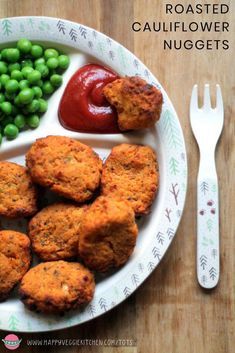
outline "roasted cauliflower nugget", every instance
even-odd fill
[[[30,269],[23,278],[19,290],[21,298],[25,305],[31,310],[47,313],[60,313],[70,309],[74,309],[92,300],[95,288],[94,278],[91,272],[82,265],[78,263],[71,262],[67,262],[60,260],[62,261],[44,262]]]
[[[27,271],[30,265],[31,261],[30,240],[25,234],[9,230],[2,230],[0,233],[0,301],[6,299],[14,287],[15,285],[19,283],[23,276]]]
[[[121,131],[132,130],[137,130],[152,127],[160,117],[162,108],[163,98],[161,91],[152,85],[149,84],[144,80],[136,76],[134,77],[126,77],[118,79],[106,85],[103,90],[105,96],[109,103],[116,107],[118,115],[118,125]]]
[[[32,179],[26,168],[20,165],[11,162],[5,161],[0,161],[0,215],[10,218],[25,217],[33,215],[37,210],[37,192],[36,188],[33,183]]]
[[[159,178],[158,165],[156,155],[152,148],[148,146],[126,144],[122,144],[114,147],[112,150],[104,165],[101,180],[101,191],[102,195],[112,197],[118,199],[127,200],[133,208],[136,215],[141,215],[148,214],[157,192],[159,184]]]
[[[93,196],[94,192],[98,187],[100,183],[100,179],[102,168],[102,162],[98,155],[88,146],[76,140],[62,136],[50,136],[36,140],[26,155],[26,163],[33,179],[37,183],[43,186],[48,187],[53,191],[67,198],[72,199],[80,203],[88,200]]]
[[[133,252],[136,242],[138,231],[135,221],[134,213],[128,202],[103,197],[99,197],[90,207],[82,221],[81,224],[79,243],[79,254],[84,262],[89,268],[97,271],[104,272],[113,267],[119,267],[125,263]]]
[[[32,248],[37,255],[44,261],[53,261],[73,258],[77,256],[80,223],[87,206],[79,207],[72,204],[61,203],[57,203],[47,207],[42,210],[32,218],[29,224],[29,236],[32,242]]]

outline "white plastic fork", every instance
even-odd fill
[[[219,280],[220,268],[219,233],[219,202],[218,181],[215,163],[215,149],[223,127],[224,117],[224,113],[222,96],[220,86],[216,84],[216,106],[213,110],[211,106],[209,83],[204,86],[204,103],[202,108],[198,108],[198,86],[194,85],[192,92],[190,107],[190,119],[192,130],[199,146],[200,154],[200,162],[197,183],[197,276],[199,284],[204,288],[211,289],[215,287]]]

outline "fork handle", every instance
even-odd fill
[[[213,159],[213,163],[210,163],[211,158],[200,163],[197,185],[197,275],[199,284],[204,288],[209,289],[213,288],[218,284],[220,270],[219,249],[219,208],[218,185],[218,181],[215,166],[214,157]]]

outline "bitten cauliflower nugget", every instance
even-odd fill
[[[121,131],[142,129],[152,127],[160,117],[162,108],[163,98],[161,91],[152,85],[149,84],[144,80],[136,76],[134,77],[126,77],[118,79],[106,85],[103,90],[105,96],[111,105],[114,105],[117,110],[118,116],[118,125]]]
[[[159,184],[159,178],[158,165],[156,155],[152,148],[146,146],[127,144],[122,144],[114,147],[112,150],[104,165],[101,180],[101,191],[102,195],[129,201],[136,215],[141,215],[148,214],[157,192]]]

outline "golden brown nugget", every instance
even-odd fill
[[[26,155],[26,163],[33,179],[37,183],[43,186],[48,187],[53,191],[67,198],[72,199],[80,203],[89,200],[93,195],[95,190],[99,187],[102,168],[102,161],[94,151],[88,146],[76,140],[62,136],[50,136],[36,140]]]
[[[38,265],[30,269],[23,278],[20,287],[19,291],[21,299],[30,310],[47,313],[59,313],[76,308],[91,301],[94,295],[95,285],[93,274],[81,264],[72,262],[61,261],[46,262]]]
[[[112,197],[118,199],[127,200],[131,205],[136,215],[141,215],[148,214],[157,192],[159,184],[159,176],[157,159],[154,151],[149,146],[145,146],[126,144],[122,144],[114,147],[112,150],[104,165],[101,180],[101,191],[102,195]]]
[[[31,260],[30,244],[30,240],[25,234],[9,230],[2,230],[0,233],[0,301],[1,301],[7,298],[15,285],[19,283],[23,276],[27,271],[30,266]]]
[[[124,201],[118,201],[114,199],[102,197],[99,197],[90,207],[81,223],[79,242],[79,255],[90,269],[102,272],[106,271],[113,267],[118,267],[124,264],[128,260],[134,249],[138,232],[137,226],[135,222],[134,212],[128,203]]]
[[[35,215],[31,220],[29,224],[29,234],[32,244],[33,251],[44,261],[60,260],[73,258],[77,256],[78,248],[78,241],[80,230],[80,223],[87,207],[88,206],[79,207],[72,204],[60,203],[56,203],[45,208]]]
[[[106,85],[103,90],[105,96],[109,103],[116,107],[118,115],[118,125],[121,131],[132,130],[137,130],[152,127],[159,120],[162,108],[163,98],[161,91],[152,85],[149,84],[144,80],[136,76],[134,77],[126,77],[118,79]]]
[[[0,161],[0,215],[10,218],[25,217],[30,216],[36,213],[37,209],[37,191],[34,185],[30,175],[25,167],[11,162],[5,161]]]

